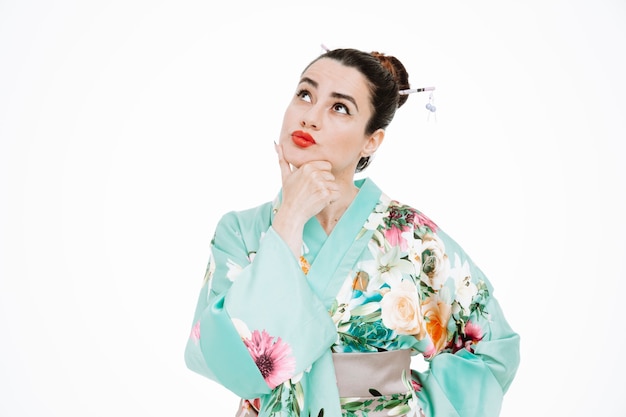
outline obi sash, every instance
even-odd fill
[[[409,389],[402,379],[402,374],[404,370],[407,379],[410,375],[410,349],[379,352],[368,352],[332,353],[339,394],[341,398],[352,397],[372,397],[371,389],[383,395],[406,393]]]

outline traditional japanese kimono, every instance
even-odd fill
[[[426,417],[469,416],[484,417],[499,416],[502,399],[516,372],[519,361],[519,337],[506,322],[487,279],[461,248],[432,221],[417,210],[389,198],[368,178],[355,181],[360,191],[329,236],[313,216],[304,227],[302,255],[298,260],[272,227],[273,216],[280,208],[281,197],[250,210],[228,213],[219,221],[212,242],[210,259],[196,309],[185,353],[188,368],[213,380],[245,399],[238,415],[256,415],[256,407],[262,417],[418,416],[422,412]],[[405,365],[412,355],[423,355],[430,367],[420,373]],[[386,371],[396,381],[392,392],[382,386]]]

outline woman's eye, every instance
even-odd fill
[[[301,99],[307,102],[311,102],[311,97],[310,93],[306,90],[300,90],[299,92],[298,90],[297,96]]]
[[[333,107],[333,110],[339,113],[346,114],[350,114],[348,109],[345,105],[340,103],[336,103]]]

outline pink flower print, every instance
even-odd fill
[[[465,326],[465,333],[467,337],[477,342],[481,340],[483,336],[481,327],[477,324],[470,321],[468,321]]]
[[[414,220],[415,224],[419,227],[420,226],[425,226],[429,228],[433,233],[436,233],[438,226],[429,218],[422,213],[418,212],[415,215]]]
[[[456,352],[464,348],[470,352],[474,353],[474,346],[484,337],[481,327],[477,324],[469,321],[465,324],[463,334],[459,335],[456,339],[453,346],[453,351]]]
[[[272,389],[292,377],[295,370],[295,359],[292,355],[291,347],[279,337],[275,339],[264,330],[260,332],[256,330],[252,332],[250,339],[244,339],[244,342],[254,361],[260,371],[268,386]]]
[[[412,387],[415,392],[420,392],[422,388],[422,385],[413,379],[411,379],[411,383]]]
[[[473,345],[477,344],[483,337],[483,333],[481,328],[478,324],[468,321],[465,326],[465,347],[468,351],[473,352]]]
[[[193,327],[190,334],[190,338],[197,344],[200,338],[200,322],[198,321]]]
[[[427,359],[433,356],[437,353],[437,351],[436,347],[432,341],[431,341],[426,349],[424,350],[423,355]]]
[[[402,233],[406,232],[410,228],[408,226],[404,226],[401,228],[393,224],[390,228],[384,231],[385,238],[391,246],[400,246],[401,251],[407,251],[408,245],[406,239],[402,237]]]

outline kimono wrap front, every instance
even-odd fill
[[[218,223],[211,244],[211,254],[199,297],[185,354],[186,364],[190,369],[215,381],[247,401],[242,403],[245,408],[257,404],[261,417],[352,417],[373,415],[445,417],[459,416],[490,417],[499,415],[503,396],[513,379],[519,365],[519,337],[506,322],[487,279],[461,248],[432,221],[417,210],[388,198],[369,178],[356,181],[359,192],[329,236],[314,217],[305,224],[302,255],[298,260],[272,227],[273,216],[280,208],[281,194],[273,201],[249,210],[226,213]],[[422,355],[428,364],[427,371],[410,370],[398,375],[406,388],[396,393],[381,393],[376,384],[376,375],[371,375],[370,397],[340,397],[332,358],[347,354],[387,352],[407,349],[413,355]]]

